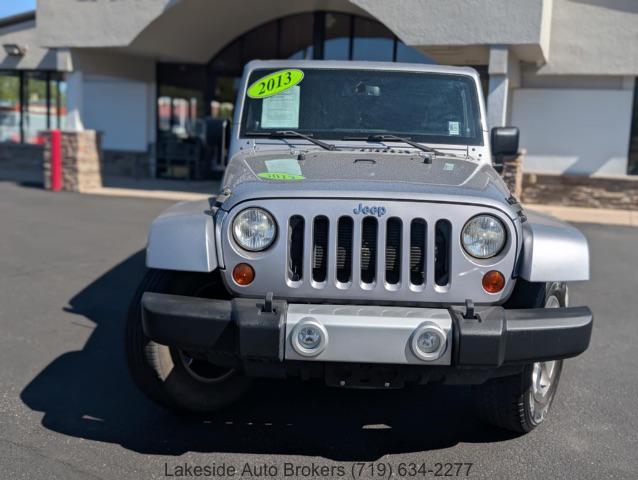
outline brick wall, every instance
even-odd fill
[[[508,159],[504,164],[502,175],[503,179],[511,192],[515,197],[520,199],[522,194],[523,174],[522,167],[525,151],[522,151],[517,157]]]
[[[31,170],[38,171],[42,169],[43,155],[44,147],[40,145],[5,143],[0,143],[0,169],[4,168],[14,170]]]
[[[113,150],[104,150],[102,158],[102,171],[104,175],[124,176],[136,178],[146,178],[150,177],[150,155],[146,152],[117,151]]]
[[[137,152],[104,150],[99,158],[102,175],[123,176],[138,178],[149,178],[150,156],[148,152]],[[38,174],[42,171],[45,146],[39,145],[4,143],[0,143],[0,169],[29,171]]]
[[[61,140],[62,190],[85,192],[102,186],[101,167],[101,134],[93,130],[74,132],[61,132]],[[50,132],[44,134],[46,140],[44,152],[43,172],[45,188],[50,188],[51,163]]]
[[[571,206],[579,207],[638,210],[638,176],[616,177],[589,177],[525,173],[523,177],[523,186],[522,201],[528,203]]]

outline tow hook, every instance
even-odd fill
[[[466,299],[465,302],[465,313],[463,316],[464,319],[471,320],[479,320],[475,313],[475,309],[474,302],[470,299]]]

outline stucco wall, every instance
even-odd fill
[[[626,175],[632,99],[633,92],[629,90],[529,89],[524,88],[513,91],[511,124],[519,127],[521,132],[521,147],[528,151],[524,164],[524,171],[531,172],[563,173],[581,175],[603,174],[608,175]]]
[[[38,37],[41,45],[57,47],[115,47],[128,45],[150,22],[163,12],[166,7],[172,5],[176,0],[38,0],[37,6],[38,24]]]
[[[530,61],[542,60],[547,54],[550,24],[548,12],[551,8],[552,0],[403,0],[399,2],[383,0],[350,0],[355,4],[367,11],[390,28],[402,40],[409,45],[418,46],[500,45],[528,46],[528,49],[521,48],[517,53],[520,58]]]
[[[638,0],[554,0],[553,4],[549,62],[540,68],[539,74],[638,75]]]
[[[95,75],[126,78],[128,79],[149,82],[154,81],[155,77],[155,61],[151,58],[139,57],[120,53],[115,51],[103,49],[71,49],[71,64],[74,70],[78,70],[88,75]]]
[[[68,56],[68,52],[64,51],[58,51],[40,47],[38,41],[36,33],[36,24],[35,20],[31,20],[11,25],[0,27],[0,69],[29,69],[66,70],[70,69]],[[27,48],[25,56],[9,56],[1,46],[7,44],[16,44]]]

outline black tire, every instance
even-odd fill
[[[192,367],[194,355],[156,343],[145,336],[142,329],[140,304],[143,293],[148,291],[207,297],[222,297],[227,295],[218,275],[148,270],[131,302],[126,323],[125,340],[125,348],[128,367],[134,382],[145,395],[156,403],[163,407],[179,413],[208,414],[235,402],[246,392],[250,385],[250,380],[239,372],[212,366],[199,358],[195,361],[207,371],[206,375],[198,375]]]
[[[533,381],[542,371],[539,363],[525,366],[521,373],[511,376],[495,378],[472,388],[477,414],[481,420],[494,426],[518,433],[528,433],[544,421],[554,399],[559,383],[563,365],[562,359],[553,363],[543,362],[552,365],[546,376],[552,380],[543,395],[534,394]],[[505,306],[507,308],[537,308],[545,306],[551,297],[555,298],[560,306],[567,306],[567,289],[564,283],[532,283],[518,280],[515,290]]]

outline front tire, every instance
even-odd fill
[[[530,432],[544,421],[554,400],[562,371],[563,360],[539,362],[528,365],[517,375],[492,379],[481,385],[474,387],[474,398],[478,416],[487,423],[508,430],[520,433]],[[513,308],[556,308],[567,306],[568,299],[567,286],[562,283],[539,284],[519,280],[517,287],[506,307]]]
[[[195,296],[210,298],[226,295],[225,290],[218,276],[214,274],[199,274],[153,270],[149,270],[143,279],[131,303],[127,320],[125,336],[125,348],[128,367],[135,384],[149,398],[163,407],[180,413],[201,414],[208,414],[235,402],[246,392],[250,385],[250,380],[238,371],[213,365],[200,354],[158,344],[145,336],[142,328],[141,315],[141,299],[144,292],[153,292]]]

